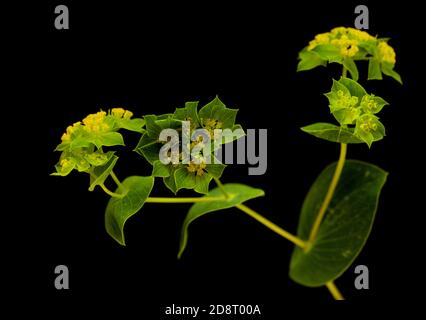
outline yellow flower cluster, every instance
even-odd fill
[[[375,40],[376,38],[370,35],[366,32],[353,28],[338,27],[333,29],[329,32],[316,35],[314,40],[310,41],[308,46],[308,50],[312,50],[319,45],[326,44],[330,44],[340,49],[340,54],[345,57],[353,57],[359,50],[358,46],[360,42]]]
[[[337,94],[338,98],[336,105],[340,108],[347,108],[354,107],[358,102],[358,97],[354,96],[352,96],[348,93],[345,94],[342,90],[338,90]]]
[[[115,117],[121,119],[121,118],[126,119],[130,119],[133,115],[133,113],[131,111],[125,110],[122,108],[114,108],[111,110],[111,114]]]
[[[69,142],[71,139],[73,133],[81,126],[81,122],[80,121],[75,123],[71,126],[68,126],[65,133],[62,135],[61,140],[63,142]]]
[[[377,130],[378,126],[374,119],[375,118],[366,118],[360,125],[360,129],[361,129],[366,132],[373,132]]]
[[[365,112],[373,113],[377,110],[378,106],[373,97],[369,95],[365,95],[362,99],[360,106]]]
[[[61,140],[63,142],[71,142],[73,134],[79,130],[83,130],[89,133],[103,133],[107,132],[112,129],[112,122],[107,118],[111,116],[106,113],[107,112],[101,111],[94,114],[90,114],[81,121],[75,123],[71,126],[67,127],[66,132],[62,135]],[[122,108],[113,108],[110,113],[114,118],[121,119],[130,119],[133,115],[133,113],[129,111]]]
[[[203,122],[204,126],[204,130],[205,128],[209,133],[212,139],[214,136],[214,130],[222,128],[222,122],[219,121],[214,119],[205,119]]]
[[[205,171],[204,170],[206,167],[206,163],[203,161],[199,163],[195,163],[191,161],[187,166],[187,168],[188,172],[195,173],[195,171],[197,175],[200,176],[204,175]]]
[[[106,116],[106,112],[102,111],[100,111],[95,114],[91,114],[87,116],[87,117],[83,119],[84,129],[88,132],[98,133],[107,131],[111,128],[110,127],[105,121]]]
[[[380,41],[378,45],[378,51],[379,59],[382,61],[388,62],[392,64],[395,64],[396,60],[396,55],[394,49],[385,42],[384,41]]]

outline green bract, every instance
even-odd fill
[[[370,147],[373,142],[380,140],[385,136],[385,129],[378,117],[374,115],[380,112],[384,106],[389,104],[385,100],[372,94],[368,94],[363,87],[354,80],[343,77],[337,81],[333,79],[332,87],[330,92],[324,95],[328,98],[330,111],[340,125],[340,128],[331,124],[317,124],[303,127],[302,130],[317,137],[330,141],[342,143],[358,143],[361,141],[365,142]]]
[[[167,114],[159,116],[151,115],[145,116],[146,126],[146,131],[141,138],[135,150],[139,154],[143,156],[153,167],[152,176],[163,178],[164,183],[174,194],[181,189],[192,189],[197,192],[204,194],[208,192],[210,183],[213,178],[221,178],[225,166],[216,159],[215,152],[220,145],[230,142],[243,136],[244,132],[240,126],[235,124],[236,115],[238,110],[227,108],[219,98],[215,97],[212,101],[204,106],[198,112],[198,102],[187,102],[184,108],[177,108],[173,114]],[[167,141],[159,141],[159,135],[163,129],[174,129],[180,134],[179,145],[179,158],[174,162],[162,163],[159,158],[161,148],[165,145]],[[193,135],[198,129],[204,129],[210,137],[212,145],[208,154],[204,154],[203,150],[195,154],[197,161],[189,159],[190,154],[185,153],[182,145],[183,137],[190,143],[188,149],[191,153],[195,148],[203,147],[202,141],[194,140]],[[215,129],[221,129],[224,133],[219,136],[215,134]],[[183,128],[183,122],[190,123],[187,132]],[[215,149],[213,142],[217,143]]]

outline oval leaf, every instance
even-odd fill
[[[333,142],[349,144],[363,143],[364,142],[354,135],[353,131],[350,129],[340,127],[333,124],[327,123],[317,123],[315,124],[309,125],[301,128],[301,130],[316,137]]]
[[[120,187],[114,192],[121,194],[125,193],[126,195],[122,198],[112,197],[108,203],[105,214],[105,226],[107,233],[119,243],[125,245],[124,233],[123,232],[124,225],[128,218],[129,218],[140,210],[152,190],[154,182],[154,178],[152,176],[146,177],[136,176],[132,176],[125,179],[122,183],[122,187]]]
[[[290,277],[295,281],[305,286],[314,287],[320,286],[339,277],[351,264],[360,252],[364,245],[371,230],[377,207],[380,192],[386,180],[387,173],[381,169],[370,164],[358,161],[348,160],[344,166],[340,180],[326,214],[325,218],[320,227],[317,237],[309,251],[305,252],[297,247],[293,252],[290,264]],[[303,204],[298,230],[298,236],[305,241],[309,238],[310,231],[326,193],[336,167],[336,162],[326,168],[314,182]]]
[[[220,199],[215,201],[195,203],[190,209],[184,221],[181,233],[180,247],[178,255],[179,259],[181,257],[187,244],[188,234],[188,228],[192,221],[208,213],[233,207],[246,201],[257,197],[264,196],[264,191],[260,189],[254,188],[246,185],[233,183],[224,185],[225,190],[229,196],[229,198],[225,199],[221,190],[218,187],[212,190],[204,197],[223,197],[223,200]]]

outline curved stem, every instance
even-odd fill
[[[113,171],[111,171],[110,174],[112,178],[118,187],[123,188],[123,186],[120,181],[117,177]]]
[[[229,196],[224,187],[224,186],[218,178],[214,177],[214,179],[217,185],[221,191],[224,195],[227,200],[229,197]]]
[[[333,176],[325,197],[321,206],[319,212],[313,225],[310,234],[308,242],[311,244],[314,242],[318,233],[320,225],[323,219],[329,205],[333,196],[339,180],[341,175],[345,160],[346,159],[347,145],[342,143],[341,146],[339,159]]]
[[[121,194],[115,193],[111,191],[102,183],[103,184],[99,184],[99,185],[103,190],[106,193],[112,197],[118,198],[122,198],[126,195],[125,194]]]
[[[346,79],[347,75],[347,70],[343,65],[342,76],[343,77],[345,77]]]
[[[303,248],[307,245],[304,241],[283,229],[262,216],[258,213],[246,206],[242,204],[237,204],[236,207],[267,227],[271,230],[300,247]]]
[[[335,300],[345,300],[344,298],[336,286],[333,281],[331,281],[326,283],[326,286]]]
[[[148,197],[145,202],[148,203],[191,203],[206,202],[221,201],[225,200],[225,198],[221,196],[222,197],[187,197],[181,198],[161,197]]]

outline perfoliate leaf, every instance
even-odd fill
[[[184,121],[190,121],[191,123],[191,128],[198,128],[201,126],[200,122],[198,118],[198,113],[197,109],[198,103],[197,101],[193,102],[186,102],[184,108],[178,108],[175,110],[174,117],[176,119]]]
[[[372,227],[377,209],[380,192],[386,180],[387,173],[381,169],[370,164],[358,161],[348,160],[344,165],[341,177],[316,238],[307,252],[296,246],[293,253],[290,264],[290,277],[298,283],[310,287],[318,287],[338,278],[352,263],[361,251],[368,237]],[[304,201],[298,227],[298,237],[308,241],[311,229],[324,199],[336,167],[335,163],[326,168],[319,176],[312,186]]]
[[[312,69],[318,66],[325,66],[327,62],[327,61],[321,58],[318,54],[318,53],[304,49],[299,54],[299,58],[300,60],[297,66],[297,71],[304,71]]]
[[[208,213],[224,209],[233,207],[246,201],[264,195],[264,190],[254,188],[241,184],[225,184],[224,189],[229,196],[226,200],[222,192],[218,187],[212,190],[204,197],[213,197],[219,199],[209,202],[203,202],[195,203],[190,209],[185,219],[182,227],[180,245],[178,256],[180,258],[184,251],[187,244],[188,236],[188,227],[194,220]]]
[[[393,78],[396,80],[401,84],[402,84],[402,80],[400,76],[397,72],[393,70],[394,67],[395,66],[390,63],[386,62],[382,62],[381,65],[381,70],[384,74]]]
[[[355,81],[351,79],[343,77],[338,81],[342,84],[348,89],[351,95],[351,96],[355,96],[358,97],[359,101],[361,100],[363,96],[367,94],[367,93],[363,87]]]
[[[110,236],[122,245],[125,245],[125,241],[123,229],[127,220],[141,209],[149,195],[153,187],[154,181],[154,177],[150,176],[148,177],[132,176],[127,178],[122,182],[122,186],[116,189],[115,193],[120,194],[125,194],[125,196],[121,198],[113,197],[109,200],[105,214],[105,226],[106,230]]]
[[[353,134],[353,129],[340,127],[333,124],[327,123],[314,123],[316,124],[309,125],[301,128],[301,130],[316,137],[333,142],[343,143],[348,144],[362,143],[363,141],[358,138],[358,137]]]
[[[153,162],[153,165],[152,176],[157,177],[169,177],[171,173],[171,165],[167,165],[163,164],[160,160],[157,160]]]

